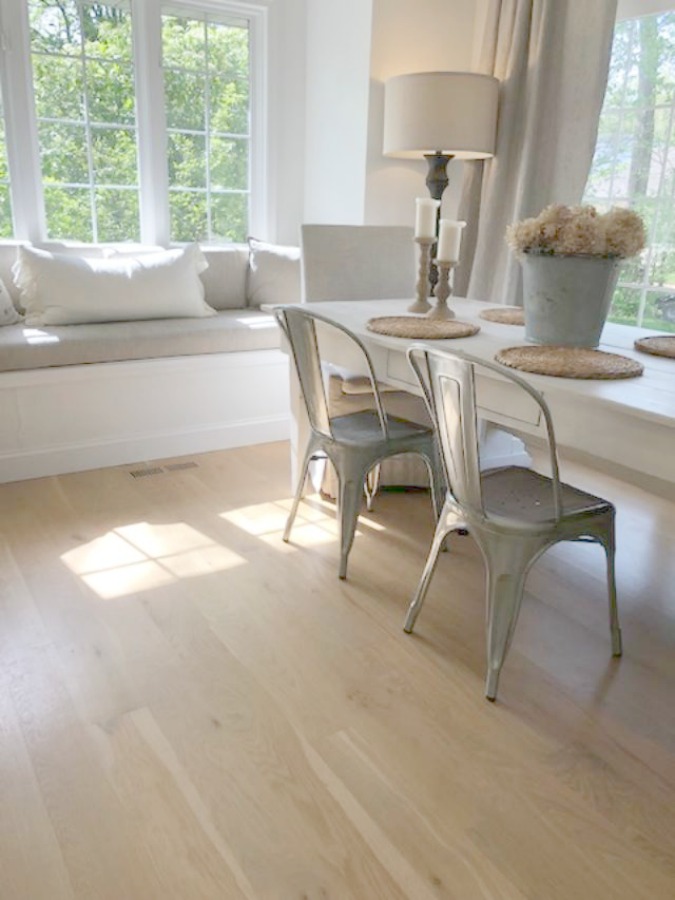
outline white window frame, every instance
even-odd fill
[[[644,249],[642,275],[640,281],[627,281],[620,277],[619,286],[638,291],[640,295],[638,309],[635,320],[638,327],[642,327],[646,309],[648,293],[661,293],[665,295],[672,292],[666,290],[662,291],[650,283],[650,275],[654,253],[654,246],[650,244]],[[619,0],[617,11],[617,22],[637,19],[669,12],[675,12],[675,0]],[[671,101],[669,105],[660,104],[654,108],[669,109],[668,144],[670,149],[675,148],[673,137],[675,133],[675,101]],[[614,171],[612,171],[610,182],[610,197],[613,197],[613,189]],[[584,202],[598,202],[591,196],[586,194]],[[625,110],[622,106],[619,111],[622,118]],[[665,174],[665,168],[661,173],[661,183]]]
[[[180,6],[189,15],[190,10],[237,16],[248,20],[250,40],[250,157],[249,233],[268,235],[269,218],[268,173],[269,77],[268,57],[269,45],[268,4],[243,0],[131,0],[137,124],[140,225],[141,240],[145,243],[168,246],[170,231],[166,121],[161,46],[161,19],[163,7]],[[46,240],[47,233],[32,70],[28,8],[26,0],[2,0],[0,7],[0,78],[5,116],[5,130],[15,239],[37,242]]]

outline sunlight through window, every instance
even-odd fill
[[[245,563],[245,559],[185,523],[155,524],[143,522],[120,527],[61,556],[65,565],[102,599],[112,599],[169,585],[179,580],[223,571]]]

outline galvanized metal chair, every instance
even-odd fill
[[[417,274],[416,249],[413,228],[403,226],[303,224],[301,228],[301,254],[303,302],[377,300],[414,299]],[[327,395],[331,415],[340,415],[374,408],[374,402],[367,379],[330,365]],[[367,508],[371,509],[380,485],[429,486],[426,468],[416,456],[401,456],[387,461],[372,470],[365,484]],[[391,415],[429,427],[426,405],[420,396],[379,384],[385,410]],[[329,467],[323,477],[322,490],[330,496],[337,496],[335,480]]]
[[[422,386],[438,435],[449,489],[421,579],[407,614],[403,629],[410,634],[423,604],[440,552],[449,533],[467,528],[481,549],[487,569],[487,660],[486,697],[495,700],[500,673],[515,629],[527,573],[535,560],[556,542],[586,540],[600,543],[606,552],[610,626],[613,656],[621,656],[622,648],[617,607],[614,564],[615,556],[615,509],[610,502],[560,482],[557,452],[551,415],[543,396],[524,380],[500,366],[459,353],[412,346],[407,356]],[[548,440],[551,478],[539,474],[532,470],[514,466],[480,472],[477,431],[476,374],[490,370],[525,391],[539,408]]]
[[[310,434],[293,503],[283,537],[288,542],[312,457],[319,451],[323,451],[334,465],[338,479],[338,512],[340,524],[340,555],[339,578],[346,578],[348,555],[353,543],[365,479],[368,472],[383,459],[402,453],[417,453],[424,459],[429,470],[435,514],[440,510],[445,490],[439,452],[433,430],[389,415],[384,410],[371,360],[363,343],[349,330],[304,307],[290,306],[276,308],[274,313],[289,342],[309,420]],[[353,344],[363,364],[363,370],[370,380],[376,408],[330,418],[323,378],[317,326],[337,330]]]

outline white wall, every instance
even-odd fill
[[[425,195],[426,163],[387,160],[382,156],[383,84],[387,77],[406,72],[438,69],[473,70],[474,27],[489,0],[270,0],[272,46],[272,182],[275,186],[269,236],[281,242],[296,243],[300,222],[411,224],[415,197]],[[461,178],[461,163],[449,164],[450,185],[443,209],[450,215],[456,205]]]
[[[272,187],[268,200],[268,232],[260,237],[287,244],[297,244],[299,240],[299,225],[303,218],[305,159],[305,91],[307,62],[306,37],[307,0],[275,0],[270,4],[269,33],[269,156],[268,184]]]
[[[428,196],[425,181],[427,166],[423,158],[418,162],[389,159],[382,157],[383,109],[384,82],[391,77],[403,73],[442,70],[471,71],[473,62],[474,22],[483,4],[464,0],[373,0],[372,48],[371,53],[368,146],[366,165],[366,189],[364,222],[372,224],[412,224],[414,220],[414,199],[418,196]],[[444,196],[443,213],[452,217],[456,208],[460,186],[462,162],[451,162],[448,167],[450,182]]]
[[[307,0],[307,60],[304,203],[304,222],[358,224],[362,223],[366,173],[365,165],[368,117],[368,88],[371,30],[371,0]]]

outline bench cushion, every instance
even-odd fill
[[[215,317],[199,318],[165,319],[61,326],[29,327],[21,323],[0,328],[0,371],[13,371],[93,363],[239,351],[274,349],[280,346],[279,330],[273,317],[257,309],[222,310]]]

